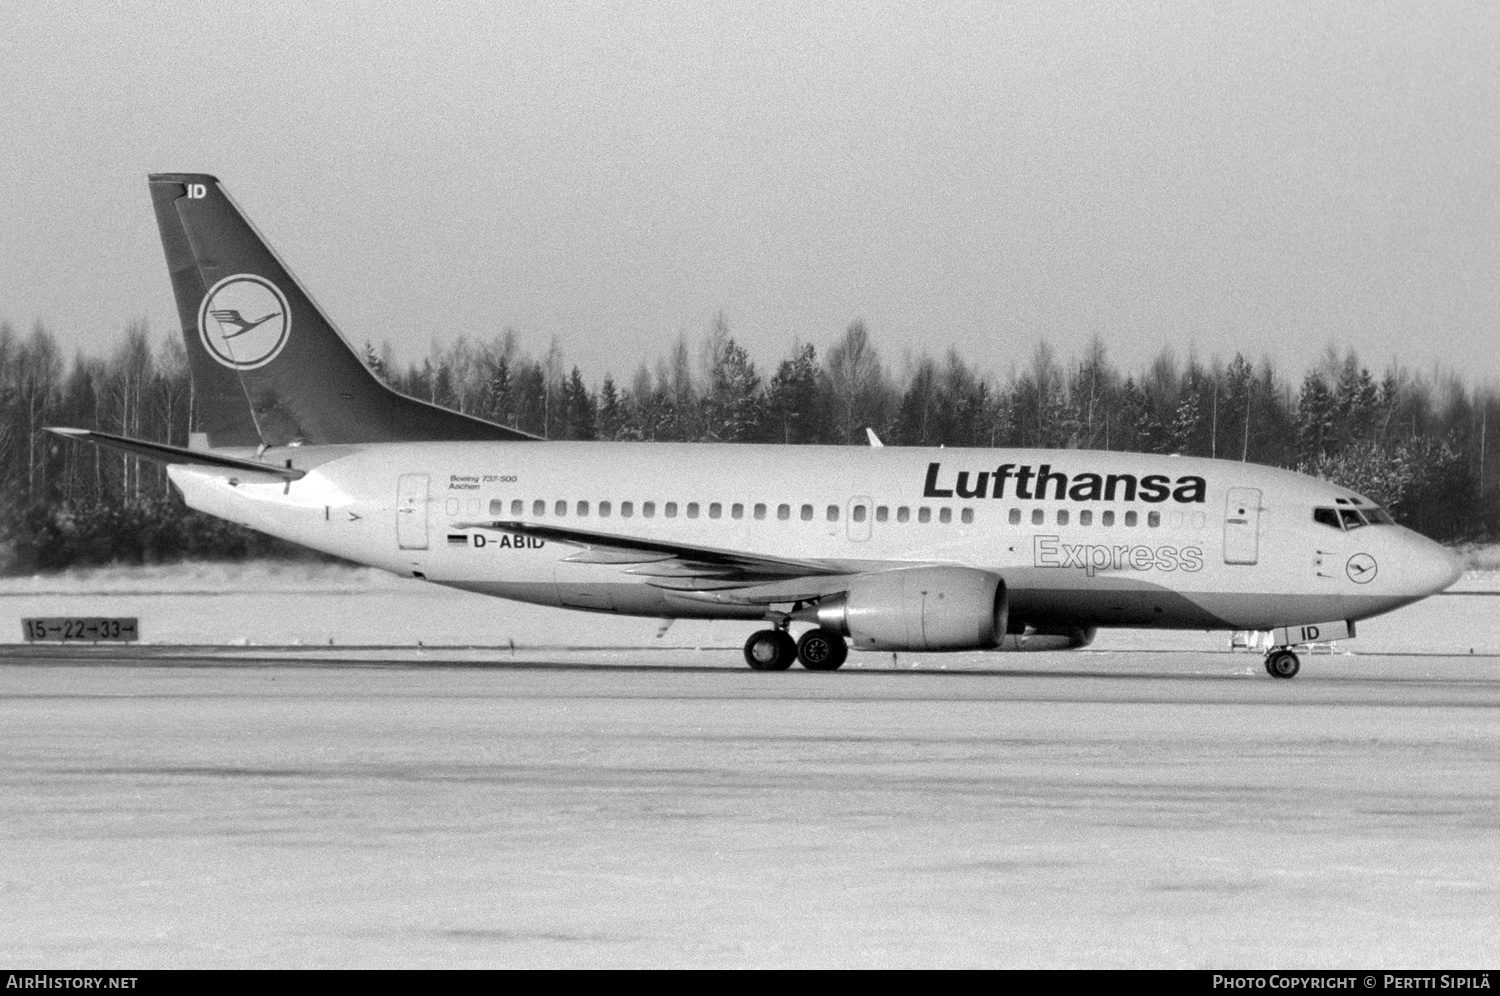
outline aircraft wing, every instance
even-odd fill
[[[666,541],[631,537],[514,520],[453,523],[453,529],[481,529],[537,538],[578,547],[580,551],[564,559],[570,562],[620,565],[624,573],[643,577],[646,583],[696,600],[756,604],[813,599],[846,589],[848,577],[909,564],[774,557]]]
[[[306,471],[204,451],[194,450],[162,443],[144,441],[102,432],[73,428],[46,427],[47,431],[66,438],[88,442],[106,448],[118,450],[145,459],[165,464],[182,464],[204,466],[267,475],[290,482],[305,477]]]

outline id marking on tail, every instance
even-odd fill
[[[284,295],[273,283],[255,274],[238,274],[221,279],[206,294],[200,306],[198,323],[201,341],[211,356],[222,365],[238,370],[256,369],[272,361],[286,344],[290,329],[290,312]],[[247,319],[244,315],[261,316]]]

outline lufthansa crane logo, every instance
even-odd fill
[[[1346,565],[1346,572],[1350,580],[1358,584],[1365,584],[1375,579],[1378,571],[1377,563],[1373,557],[1365,553],[1358,553],[1350,557]]]
[[[279,289],[264,277],[248,274],[239,274],[221,279],[205,296],[199,310],[198,323],[201,341],[211,356],[221,364],[236,370],[251,370],[265,365],[275,358],[285,345],[290,331],[290,314],[286,299]]]

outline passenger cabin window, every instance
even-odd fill
[[[1044,524],[1045,514],[1041,508],[1037,508],[1032,511],[1031,520],[1032,524],[1037,525]]]
[[[599,501],[598,510],[600,517],[610,517],[612,509],[611,501]]]
[[[709,519],[718,519],[722,517],[722,504],[717,502],[709,504]]]
[[[1110,527],[1114,525],[1115,521],[1115,512],[1112,510],[1106,510],[1102,512],[1101,521],[1102,525],[1106,527]]]
[[[952,512],[951,508],[945,507],[939,510],[939,521],[944,524],[951,523],[952,519]]]
[[[1091,510],[1084,510],[1080,512],[1079,519],[1079,524],[1086,527],[1092,525],[1093,514]]]
[[[1022,515],[1020,508],[1013,508],[1009,510],[1008,520],[1011,525],[1016,525],[1021,523]]]
[[[538,516],[543,516],[545,513],[545,501],[538,499],[533,502],[533,515]]]
[[[1056,516],[1056,521],[1058,526],[1065,526],[1069,524],[1069,511],[1065,509],[1058,509]]]
[[[801,506],[800,515],[802,521],[811,521],[814,516],[813,506],[809,504],[805,504]]]
[[[620,508],[620,513],[623,518],[631,518],[634,513],[634,509],[633,502],[629,501],[622,501]]]
[[[590,505],[589,501],[578,501],[576,504],[576,514],[581,517],[585,517],[589,515]]]
[[[736,503],[731,506],[731,517],[736,520],[742,519],[744,516],[744,505],[741,503]]]
[[[1138,513],[1134,511],[1126,511],[1124,519],[1124,525],[1127,527],[1136,527],[1138,520]]]
[[[1150,511],[1147,517],[1147,526],[1150,528],[1159,528],[1161,523],[1161,515],[1159,511]]]
[[[974,511],[971,507],[966,507],[961,510],[961,521],[965,524],[971,524],[974,520]]]
[[[691,502],[687,504],[686,512],[688,516],[686,517],[695,519],[699,517],[700,507],[698,502]]]
[[[863,523],[867,517],[867,510],[865,505],[855,505],[852,510],[851,516],[854,523]]]
[[[764,520],[767,516],[767,506],[763,503],[754,504],[753,513],[755,520]]]
[[[511,503],[511,516],[519,516],[523,514],[524,508],[524,502],[519,499],[513,499]]]
[[[897,508],[897,523],[906,523],[910,521],[910,511],[909,507],[902,506]]]
[[[666,518],[675,518],[678,510],[677,502],[666,502],[664,505],[664,514]]]
[[[918,519],[919,523],[929,523],[931,520],[931,508],[923,506],[918,509]]]
[[[840,509],[838,505],[828,505],[826,511],[826,518],[828,522],[838,522]]]
[[[567,512],[567,502],[564,500],[558,500],[555,504],[555,514],[559,516],[566,516]]]
[[[503,500],[499,499],[492,499],[489,504],[489,514],[492,516],[503,514],[504,506]]]
[[[650,501],[642,503],[642,514],[644,518],[653,518],[655,514],[656,508],[655,503]]]
[[[784,503],[777,506],[777,516],[778,520],[785,521],[790,519],[790,506]]]
[[[887,506],[877,506],[875,513],[875,522],[886,523],[889,517],[889,510]]]

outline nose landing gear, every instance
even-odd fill
[[[1265,666],[1268,674],[1275,678],[1290,679],[1294,677],[1300,669],[1300,661],[1297,655],[1288,648],[1271,649],[1266,657]]]

